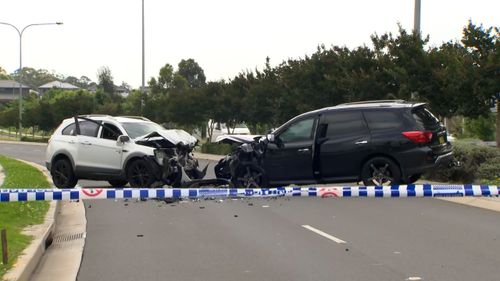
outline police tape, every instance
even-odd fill
[[[0,189],[0,202],[37,201],[105,199],[156,199],[205,198],[249,198],[286,196],[291,197],[389,197],[452,197],[475,196],[500,196],[500,186],[482,185],[438,185],[424,184],[422,185],[365,186],[315,186],[264,188],[243,189],[231,188],[124,188],[93,188],[71,189]]]

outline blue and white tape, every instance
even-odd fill
[[[85,188],[81,189],[0,189],[0,202],[40,201],[95,199],[116,199],[127,198],[131,199],[138,198],[148,199],[183,198],[200,198],[215,197],[219,198],[268,197],[288,196],[293,197],[414,197],[440,197],[473,196],[500,196],[500,186],[478,185],[438,185],[424,184],[422,185],[376,186],[314,186],[266,188],[250,189],[220,188],[160,188],[156,189],[146,188],[133,189],[129,188],[118,189],[112,188],[100,189],[96,188],[90,189]]]

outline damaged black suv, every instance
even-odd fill
[[[418,180],[425,171],[440,166],[448,166],[454,164],[452,146],[448,141],[446,129],[429,110],[425,103],[415,103],[398,100],[372,101],[344,104],[304,113],[290,120],[270,134],[255,142],[244,144],[233,153],[220,161],[216,168],[216,176],[228,178],[238,187],[254,187],[272,185],[346,182],[362,182],[366,185],[410,184]]]

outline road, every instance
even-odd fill
[[[258,199],[185,201],[170,203],[155,200],[141,201],[86,201],[87,237],[78,280],[302,280],[388,280],[491,281],[500,279],[500,213],[429,198],[353,198],[331,199],[303,198]],[[0,153],[39,163],[43,162],[43,147],[0,144]]]

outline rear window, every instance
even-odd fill
[[[414,118],[417,123],[418,126],[422,129],[429,130],[433,130],[440,127],[440,123],[438,119],[425,107],[424,106],[420,106],[413,109],[412,112]]]
[[[404,126],[404,121],[400,113],[393,110],[391,111],[384,111],[378,110],[376,111],[368,111],[364,112],[365,117],[368,123],[370,130],[378,130],[399,129]]]

